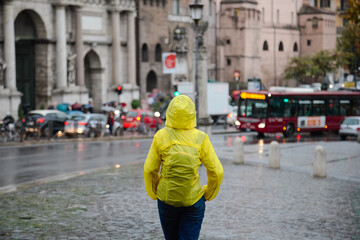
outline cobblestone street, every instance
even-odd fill
[[[208,202],[200,238],[212,240],[227,239],[360,239],[360,186],[358,182],[331,177],[324,179],[313,178],[310,174],[289,169],[273,170],[262,164],[235,165],[229,160],[222,160],[225,173],[223,183],[218,196],[215,200]],[[156,201],[151,200],[146,194],[143,181],[143,163],[137,163],[83,175],[67,180],[20,188],[15,192],[0,195],[0,239],[163,239],[162,232],[157,213]],[[206,177],[206,170],[201,166],[200,172],[204,184]]]

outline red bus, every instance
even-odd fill
[[[236,128],[240,130],[250,130],[257,131],[260,136],[266,133],[283,133],[285,137],[292,136],[295,132],[330,131],[339,131],[341,123],[346,116],[360,116],[360,92],[344,91],[337,91],[299,92],[297,88],[280,88],[280,90],[274,91],[240,91],[239,95],[238,112]]]

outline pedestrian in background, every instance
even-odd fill
[[[115,119],[115,115],[113,111],[109,111],[107,121],[108,126],[109,124],[109,131],[111,136],[113,133],[113,126],[115,121],[114,117]]]
[[[144,179],[147,192],[151,199],[158,201],[158,208],[161,225],[164,233],[165,239],[169,240],[178,239],[198,239],[205,211],[205,201],[209,201],[213,199],[217,196],[223,176],[223,168],[214,150],[207,134],[195,128],[196,126],[196,112],[194,103],[190,98],[184,95],[181,95],[174,98],[170,103],[166,112],[166,127],[158,131],[155,135],[144,166]],[[202,164],[207,168],[207,185],[201,186],[198,168]]]

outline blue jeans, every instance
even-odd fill
[[[158,208],[160,219],[161,224],[164,234],[166,240],[198,240],[200,232],[205,210],[205,200],[204,196],[193,205],[189,207],[175,207],[158,200]]]

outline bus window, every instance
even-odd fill
[[[335,99],[329,99],[328,106],[328,115],[331,116],[338,116],[339,114],[339,100]]]
[[[283,117],[284,113],[284,103],[283,99],[279,98],[271,98],[270,101],[270,117]]]
[[[323,116],[327,115],[325,113],[325,101],[323,100],[313,100],[312,111],[312,116]]]
[[[246,100],[240,100],[239,104],[240,104],[238,115],[238,116],[245,117],[246,115],[246,111],[245,113],[246,107]]]
[[[299,116],[311,116],[311,101],[309,100],[299,100]]]
[[[343,116],[348,116],[352,114],[350,114],[351,110],[351,107],[350,100],[340,100],[340,115]]]
[[[358,116],[360,116],[360,99],[355,99],[350,102],[352,102],[352,106],[351,115]]]
[[[294,99],[290,99],[286,101],[284,101],[284,107],[283,109],[284,113],[284,117],[293,117],[297,116],[297,107],[298,101]]]
[[[240,106],[240,113],[242,117],[261,118],[266,118],[267,116],[267,103],[266,101],[250,99],[248,99],[244,101],[241,101]],[[245,105],[245,110],[244,108]]]

